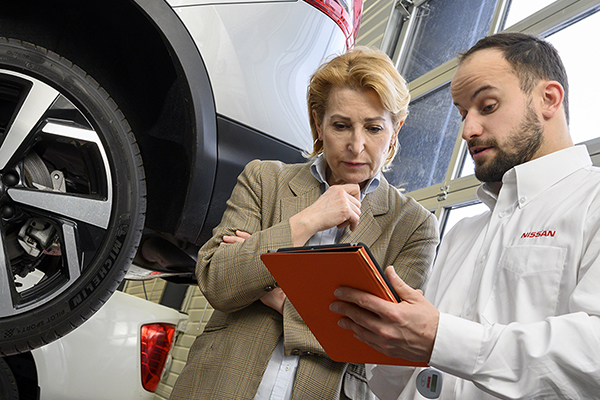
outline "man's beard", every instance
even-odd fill
[[[542,136],[544,129],[537,116],[533,108],[528,104],[526,113],[518,127],[513,130],[505,142],[509,149],[502,149],[499,147],[496,139],[482,140],[474,139],[469,142],[469,148],[475,146],[494,147],[497,153],[495,157],[484,164],[475,163],[475,175],[477,179],[483,182],[500,182],[504,174],[513,167],[531,160],[542,144]]]

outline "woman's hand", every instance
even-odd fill
[[[286,298],[285,294],[281,288],[276,288],[269,292],[260,299],[261,302],[266,305],[277,311],[281,314],[283,314],[284,303]]]
[[[276,288],[263,296],[260,300],[262,303],[283,314],[283,309],[286,296],[281,288]],[[235,232],[236,236],[228,235],[224,235],[223,240],[219,245],[225,245],[235,243],[239,243],[243,242],[251,236],[248,232],[237,230]]]
[[[293,216],[289,219],[292,235],[293,246],[302,246],[316,233],[336,226],[341,229],[347,226],[353,231],[358,224],[361,212],[360,193],[360,188],[358,184],[332,185],[315,203]]]
[[[235,232],[236,236],[226,235],[223,236],[223,241],[218,245],[224,245],[234,243],[239,243],[243,242],[251,236],[249,233],[243,231],[237,230]]]

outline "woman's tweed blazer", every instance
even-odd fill
[[[187,363],[172,392],[171,399],[253,399],[273,350],[283,334],[285,354],[300,354],[300,359],[292,395],[293,399],[305,399],[370,398],[364,378],[364,366],[331,361],[287,299],[283,315],[262,304],[259,299],[277,284],[258,257],[269,250],[292,246],[289,218],[315,202],[321,194],[320,184],[310,173],[310,163],[290,165],[274,161],[252,161],[245,167],[229,200],[221,224],[214,229],[213,236],[199,251],[196,273],[201,290],[215,310],[204,330],[191,347]],[[401,194],[382,177],[379,187],[362,200],[360,222],[354,232],[345,231],[340,242],[362,242],[368,245],[379,264],[383,266],[394,265],[401,278],[414,287],[422,287],[433,259],[438,239],[437,222],[434,216],[413,200]],[[223,235],[234,235],[237,229],[253,234],[246,242],[219,246]]]

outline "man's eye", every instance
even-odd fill
[[[488,105],[484,107],[483,106],[483,111],[487,113],[488,113],[494,110],[496,105],[497,104],[492,104]]]

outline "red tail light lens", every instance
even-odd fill
[[[149,324],[141,327],[141,361],[142,383],[143,387],[150,392],[154,392],[159,384],[164,367],[173,344],[175,325],[167,324]]]
[[[363,9],[363,0],[304,0],[308,3],[323,12],[337,23],[337,24],[342,30],[346,37],[346,44],[348,50],[353,47],[358,33]],[[352,7],[348,10],[348,6],[340,3],[340,1],[345,2],[347,1],[351,2]],[[348,12],[350,11],[352,13],[351,20]]]

